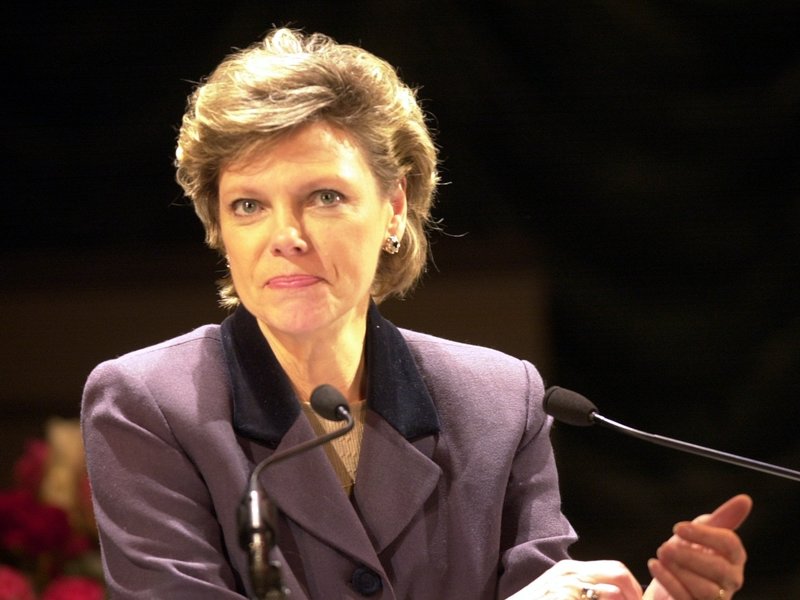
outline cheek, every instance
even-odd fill
[[[329,260],[334,268],[343,276],[349,279],[371,279],[374,275],[383,241],[383,235],[375,229],[363,227],[365,228],[353,228],[343,231],[339,235],[327,237],[324,243],[319,246],[322,260],[326,262]]]
[[[222,228],[220,238],[221,244],[224,249],[226,255],[231,263],[241,263],[254,260],[260,253],[264,245],[263,236],[258,234],[255,229],[249,230],[244,230],[228,229]]]

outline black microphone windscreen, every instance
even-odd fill
[[[343,407],[345,412],[349,412],[346,399],[337,389],[328,384],[323,384],[314,389],[311,395],[310,402],[314,411],[322,417],[331,421],[341,421],[346,419],[339,407]]]
[[[561,422],[576,426],[590,426],[594,424],[593,415],[597,410],[596,406],[589,400],[576,392],[556,386],[552,386],[546,390],[543,403],[545,412]]]

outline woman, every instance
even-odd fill
[[[401,295],[413,285],[427,261],[426,229],[436,182],[436,151],[414,95],[388,64],[361,49],[337,44],[325,37],[278,29],[252,47],[228,57],[191,97],[177,144],[177,177],[204,225],[209,245],[225,256],[231,275],[221,282],[222,302],[234,310],[221,326],[209,325],[183,336],[100,365],[90,376],[84,395],[83,426],[108,584],[116,598],[233,598],[253,593],[236,528],[236,510],[252,469],[266,457],[312,438],[326,426],[306,406],[313,389],[329,383],[342,392],[358,422],[352,433],[332,447],[302,454],[266,469],[260,479],[278,513],[276,556],[292,598],[508,598],[641,598],[642,590],[625,567],[613,561],[581,562],[566,560],[575,535],[562,513],[547,419],[542,409],[543,382],[532,365],[497,352],[398,329],[381,317],[376,304],[391,294]],[[656,581],[645,594],[654,598],[728,598],[741,586],[745,551],[733,530],[747,515],[750,499],[737,496],[702,523],[683,524],[651,564]]]

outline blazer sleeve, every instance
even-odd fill
[[[141,374],[128,363],[117,359],[98,366],[89,377],[84,393],[82,409],[82,426],[107,583],[114,599],[156,598],[165,599],[242,598],[240,583],[227,558],[221,532],[208,490],[198,470],[177,441],[168,422]]]
[[[523,361],[529,384],[527,403],[528,407],[525,433],[514,456],[503,509],[503,527],[501,543],[501,574],[498,584],[498,598],[506,598],[524,587],[557,561],[569,558],[568,548],[578,537],[562,512],[558,476],[550,436],[552,418],[544,413],[542,401],[544,390],[542,381],[537,371],[530,363]]]

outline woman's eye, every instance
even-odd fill
[[[240,199],[233,202],[232,206],[234,214],[240,216],[248,216],[257,213],[259,209],[259,204],[255,200],[247,199]]]
[[[326,206],[338,204],[343,200],[343,196],[339,193],[335,191],[331,190],[323,190],[318,192],[317,193],[317,198],[319,203]]]

